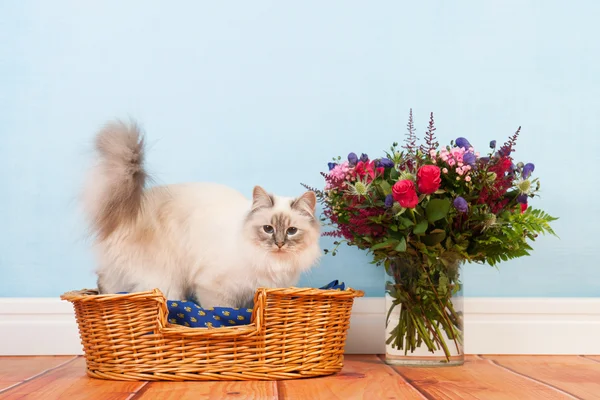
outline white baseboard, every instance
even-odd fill
[[[472,354],[600,354],[600,298],[465,298],[465,353]],[[82,350],[71,304],[54,298],[0,298],[0,355],[82,355]],[[358,298],[354,305],[346,349],[347,354],[380,354],[384,352],[384,298]]]

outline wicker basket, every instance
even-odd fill
[[[249,325],[208,328],[191,328],[167,323],[168,309],[164,295],[158,290],[128,294],[100,295],[94,289],[68,292],[60,297],[73,303],[86,360],[88,375],[95,378],[118,380],[277,380],[329,375],[342,370],[345,343],[354,298],[363,296],[363,292],[349,288],[343,291],[299,288],[260,289],[255,293],[252,318]]]

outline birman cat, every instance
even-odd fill
[[[144,138],[137,124],[116,121],[106,124],[98,133],[94,142],[98,160],[90,171],[84,186],[83,204],[94,239],[94,246],[98,262],[98,289],[101,294],[145,291],[159,288],[169,300],[193,299],[203,307],[244,307],[249,305],[258,287],[288,287],[297,284],[301,273],[316,264],[322,254],[319,246],[320,224],[315,215],[316,197],[314,192],[308,191],[295,198],[280,197],[269,193],[259,186],[255,186],[250,199],[232,188],[216,183],[189,183],[147,187],[148,176],[144,166]]]

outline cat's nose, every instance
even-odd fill
[[[281,249],[283,247],[284,243],[285,242],[276,242],[277,247]]]

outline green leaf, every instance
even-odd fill
[[[428,222],[425,220],[423,220],[417,224],[413,230],[413,233],[416,234],[422,234],[426,232],[428,226]]]
[[[439,229],[435,229],[429,234],[423,237],[422,241],[428,246],[433,246],[437,244],[442,242],[445,238],[447,233],[443,230]]]
[[[405,238],[402,238],[399,243],[395,248],[396,251],[399,252],[405,252],[407,247],[406,240]]]
[[[381,188],[383,192],[383,194],[387,196],[387,195],[391,194],[391,188],[390,184],[386,181],[385,180],[381,180],[379,183],[379,185]]]
[[[448,214],[450,207],[450,201],[447,199],[432,199],[427,205],[426,210],[426,214],[429,222],[434,222],[443,218]]]
[[[401,239],[405,238],[405,235],[407,235],[403,232],[391,232],[390,235],[390,237],[398,240],[403,240]]]
[[[396,179],[399,177],[399,172],[394,168],[393,167],[390,171],[390,178],[395,180]]]
[[[393,216],[397,218],[398,217],[404,213],[407,209],[403,207]]]
[[[404,217],[399,217],[398,220],[401,223],[402,227],[406,228],[411,226],[414,224],[413,221],[408,218]]]
[[[448,289],[449,281],[447,277],[444,273],[440,273],[439,281],[438,286],[438,294],[444,296],[448,293]]]
[[[371,250],[376,250],[385,248],[390,247],[396,246],[397,245],[399,241],[395,239],[389,239],[385,241],[374,245],[374,246],[371,247]]]

